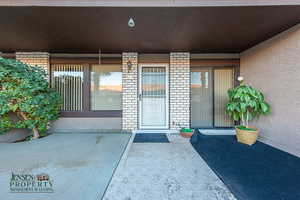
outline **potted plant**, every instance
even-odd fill
[[[32,138],[35,139],[46,132],[50,121],[58,119],[61,103],[61,99],[59,94],[50,88],[46,78],[46,74],[42,67],[28,65],[13,59],[5,59],[0,56],[0,136],[4,134],[12,134],[16,132],[20,133],[20,130],[26,129],[32,131]],[[25,133],[23,137],[26,137]]]
[[[239,81],[241,81],[240,85],[232,89],[228,90],[229,101],[226,106],[226,113],[235,121],[241,122],[239,123],[241,124],[235,127],[236,131],[237,140],[242,143],[250,145],[254,144],[256,142],[258,135],[258,129],[254,127],[249,127],[249,121],[259,117],[261,115],[265,115],[270,113],[270,105],[265,101],[263,93],[256,89],[250,86],[245,84],[242,77],[239,77]]]
[[[185,138],[191,138],[194,132],[194,130],[189,128],[184,128],[184,127],[180,129],[180,135]]]

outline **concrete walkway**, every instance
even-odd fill
[[[101,198],[122,155],[131,135],[126,134],[93,134],[83,133],[81,134],[74,133],[70,134],[54,134],[44,138],[28,142],[8,144],[0,144],[0,199],[7,200],[97,200]],[[18,174],[31,174],[35,175],[40,173],[44,173],[48,174],[53,182],[54,193],[11,193],[10,188],[11,172]]]
[[[192,147],[188,140],[184,139],[179,136],[170,136],[169,138],[171,143],[132,143],[132,145],[127,147],[127,153],[123,155],[122,159],[104,196],[104,200],[234,200],[235,198],[227,188],[208,166]]]

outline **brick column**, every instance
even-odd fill
[[[49,56],[50,58],[49,53],[45,52],[16,52],[16,59],[20,61],[29,65],[35,66],[39,66],[43,68],[45,68],[44,69],[48,75],[48,79],[47,77],[48,80],[49,78],[50,69]]]
[[[185,52],[170,53],[170,67],[169,71],[170,75],[170,129],[174,130],[178,130],[182,126],[186,127],[190,127],[190,54]]]
[[[138,104],[137,100],[138,90],[138,54],[134,52],[125,52],[122,54],[123,76],[122,74],[123,94],[123,112],[122,125],[122,129],[125,130],[129,131],[136,130],[138,126]],[[131,69],[129,70],[127,65],[128,61],[130,61],[132,65]]]

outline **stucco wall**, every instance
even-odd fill
[[[300,156],[300,23],[298,25],[250,49],[241,54],[240,65],[240,71],[246,82],[263,91],[267,101],[272,105],[272,115],[262,117],[259,121],[253,122],[253,125],[260,128],[261,140],[276,147],[296,155]]]
[[[88,131],[95,132],[116,132],[121,130],[122,128],[122,118],[59,118],[59,119],[53,122],[49,131],[52,132],[80,132],[84,131],[84,132]]]

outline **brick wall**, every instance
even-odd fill
[[[185,52],[179,52],[175,53],[170,53],[170,61],[169,78],[170,82],[169,89],[170,95],[169,93],[170,99],[170,129],[174,130],[179,129],[179,126],[190,127],[190,54]]]
[[[123,86],[123,112],[122,129],[128,131],[135,130],[137,129],[138,121],[138,104],[137,100],[138,84],[138,54],[133,52],[126,52],[122,54],[123,72],[122,82]],[[128,71],[127,62],[131,61],[132,65],[132,69]]]
[[[35,65],[43,67],[47,73],[48,74],[50,73],[49,68],[50,64],[49,63],[49,53],[43,52],[17,52],[16,55],[16,59],[19,60],[24,63],[35,66]],[[49,76],[48,77],[49,79]]]
[[[267,100],[272,105],[272,112],[270,115],[261,117],[258,121],[252,122],[252,125],[258,127],[260,130],[260,139],[265,142],[294,154],[300,156],[300,91],[299,87],[300,73],[300,24],[246,51],[241,54],[240,67],[240,71],[246,82],[263,91]]]

